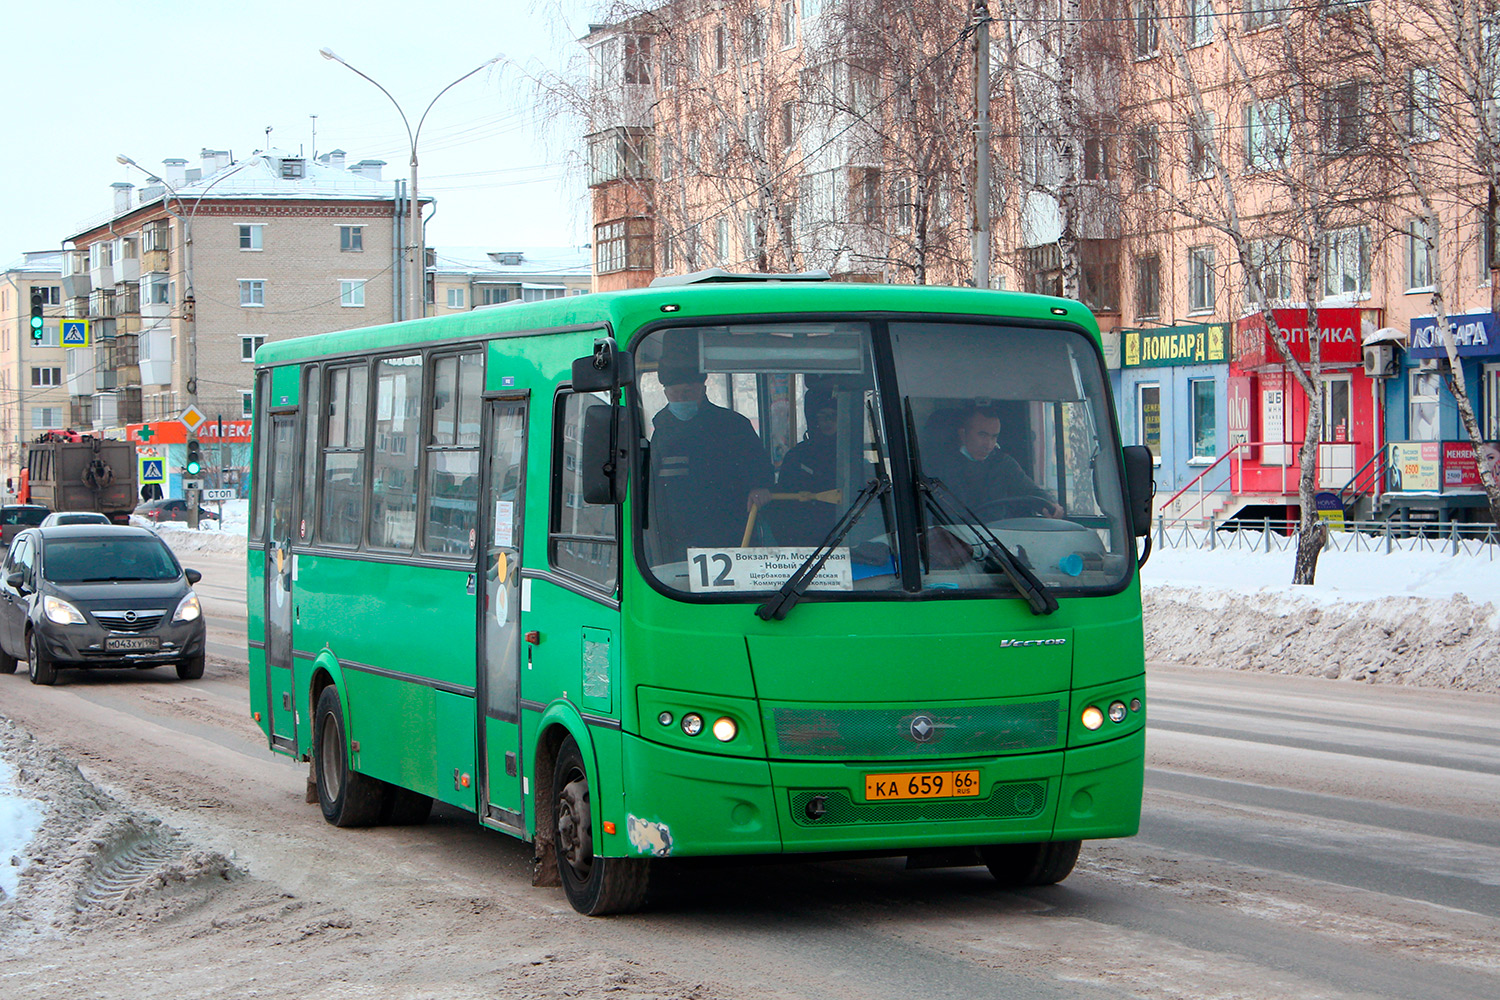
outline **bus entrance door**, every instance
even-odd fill
[[[484,453],[487,465],[480,505],[482,544],[477,547],[480,554],[482,586],[476,589],[479,603],[478,654],[479,757],[481,816],[486,823],[525,836],[521,776],[525,773],[520,744],[519,717],[519,690],[522,655],[519,587],[522,534],[526,432],[526,401],[497,399],[486,404]]]
[[[272,417],[270,431],[270,473],[266,499],[270,533],[265,551],[265,650],[267,710],[269,714],[271,744],[284,749],[295,750],[296,738],[292,671],[293,571],[291,547],[296,451],[296,418],[294,414],[277,414]]]

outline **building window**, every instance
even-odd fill
[[[1160,317],[1160,259],[1158,255],[1153,254],[1136,258],[1135,272],[1135,311],[1137,320]]]
[[[1161,450],[1160,384],[1156,383],[1137,385],[1137,443],[1149,448],[1154,458],[1159,462]]]
[[[857,168],[851,171],[850,186],[850,220],[856,223],[873,224],[881,221],[881,170],[870,168]]]
[[[253,390],[240,390],[239,393],[241,401],[241,417],[245,419],[251,418],[253,414]]]
[[[715,246],[717,257],[720,263],[728,262],[729,256],[729,225],[728,220],[721,217],[716,221],[716,237]]]
[[[757,61],[763,58],[766,45],[766,37],[765,22],[760,14],[756,12],[748,15],[744,18],[743,28],[745,44],[745,56],[748,61]]]
[[[727,33],[727,29],[722,24],[714,27],[713,33],[714,41],[714,62],[715,70],[723,70],[727,68],[728,64],[729,47]]]
[[[1408,395],[1409,404],[1407,438],[1416,441],[1439,441],[1439,397],[1442,379],[1438,370],[1414,370],[1409,372]]]
[[[1339,156],[1356,151],[1363,145],[1365,138],[1365,109],[1367,102],[1367,85],[1361,82],[1348,82],[1337,85],[1323,94],[1323,139],[1325,152]]]
[[[340,280],[340,299],[342,307],[363,307],[365,303],[365,288],[366,280]]]
[[[1248,170],[1278,169],[1285,166],[1290,139],[1290,119],[1286,105],[1278,101],[1269,101],[1247,106],[1245,110],[1246,163]]]
[[[60,367],[31,367],[31,386],[36,387],[43,387],[58,386],[62,384],[61,371]]]
[[[305,161],[301,159],[294,159],[288,158],[281,161],[280,175],[282,179],[299,179],[305,176]]]
[[[1191,247],[1188,252],[1189,290],[1189,312],[1212,312],[1215,306],[1215,252],[1212,246]]]
[[[259,251],[263,249],[263,232],[264,226],[259,224],[237,225],[238,235],[238,245],[240,250]]]
[[[624,270],[626,255],[625,223],[621,221],[599,225],[595,230],[596,272],[602,274]]]
[[[1371,278],[1370,269],[1370,241],[1368,228],[1362,226],[1332,231],[1325,235],[1324,256],[1324,294],[1328,297],[1350,296],[1355,297],[1367,297],[1370,293]]]
[[[1158,38],[1159,27],[1155,0],[1136,0],[1134,17],[1135,35],[1135,55],[1139,58],[1146,58],[1156,55],[1159,47]]]
[[[910,232],[913,226],[914,210],[912,191],[912,183],[910,179],[903,177],[896,180],[894,184],[893,197],[895,204],[896,220],[898,232],[905,233]]]
[[[1189,380],[1193,460],[1214,460],[1217,456],[1217,441],[1215,415],[1215,383],[1213,379]]]
[[[1243,21],[1245,30],[1249,31],[1279,22],[1287,8],[1285,0],[1245,0],[1243,9],[1244,13]]]
[[[61,304],[60,286],[50,285],[33,285],[31,288],[32,292],[39,294],[43,305],[57,306]]]
[[[240,305],[244,307],[259,307],[264,305],[264,280],[254,279],[242,279],[238,280],[240,299]],[[158,283],[157,288],[163,287]]]
[[[786,48],[794,46],[796,42],[796,5],[794,0],[785,0],[781,5],[780,27],[781,31],[781,47]]]
[[[661,240],[660,255],[661,269],[664,274],[672,271],[675,265],[675,260],[673,246],[673,238],[670,231],[664,231]]]
[[[1158,179],[1158,128],[1153,124],[1136,129],[1133,138],[1136,181],[1142,185],[1154,185]]]
[[[344,252],[359,252],[363,251],[362,234],[363,226],[340,226],[340,250]]]
[[[1097,137],[1085,138],[1083,149],[1083,175],[1085,180],[1105,180],[1109,179],[1108,146],[1104,139]]]
[[[650,85],[651,41],[650,36],[626,36],[624,44],[624,83],[628,85]]]
[[[1406,237],[1406,275],[1408,291],[1426,291],[1432,289],[1432,257],[1429,242],[1432,236],[1428,220],[1414,219],[1408,223]]]
[[[32,407],[31,412],[31,420],[32,430],[61,429],[63,423],[61,407]]]
[[[460,309],[465,308],[466,292],[464,288],[459,287],[447,289],[447,307],[453,309]]]
[[[1206,115],[1206,124],[1204,128],[1193,128],[1190,135],[1190,172],[1193,179],[1207,179],[1215,176],[1215,162],[1213,154],[1214,149],[1213,144],[1216,131],[1216,115],[1210,110]]]
[[[482,305],[490,305],[503,303],[509,300],[509,289],[493,287],[485,287],[480,289]]]
[[[1408,73],[1408,104],[1407,125],[1409,137],[1414,141],[1427,141],[1440,137],[1439,116],[1439,76],[1435,66],[1413,67]]]
[[[1212,0],[1187,0],[1188,26],[1187,24],[1189,45],[1196,46],[1212,42],[1214,34],[1214,14]]]
[[[1252,240],[1248,246],[1250,265],[1258,270],[1261,286],[1267,301],[1291,300],[1293,296],[1290,280],[1289,267],[1284,248],[1279,241],[1263,240]]]
[[[265,343],[265,335],[241,335],[241,362],[253,362],[255,351]]]

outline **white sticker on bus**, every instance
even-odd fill
[[[514,501],[496,501],[495,506],[494,529],[494,546],[508,548],[513,547],[514,521]]]
[[[690,591],[694,593],[753,592],[779,589],[813,552],[814,548],[745,547],[720,549],[691,548],[687,550]],[[850,553],[848,546],[832,550],[807,590],[848,591],[853,589]]]

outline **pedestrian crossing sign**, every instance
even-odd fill
[[[65,347],[90,347],[89,324],[88,319],[65,319],[61,321],[61,345]]]
[[[139,461],[139,479],[141,484],[163,484],[165,480],[165,460],[160,457],[150,457],[140,456]]]

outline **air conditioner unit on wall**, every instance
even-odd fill
[[[1394,346],[1388,343],[1379,343],[1365,346],[1363,350],[1364,370],[1367,376],[1378,378],[1390,377],[1396,373],[1396,359]]]

